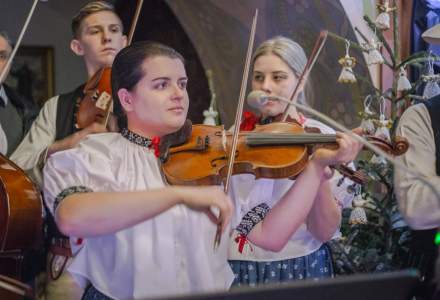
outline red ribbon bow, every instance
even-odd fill
[[[250,131],[254,130],[257,123],[258,123],[258,119],[254,113],[247,111],[246,110],[243,114],[243,120],[240,125],[240,130],[245,131]]]
[[[150,146],[153,150],[154,148],[154,153],[156,157],[159,157],[160,155],[160,151],[159,147],[160,141],[160,137],[156,136],[152,138]]]
[[[250,243],[247,239],[247,236],[243,234],[240,234],[235,238],[235,242],[238,243],[238,250],[241,254],[242,253],[245,245],[246,245],[247,243],[250,248],[252,252],[253,250],[253,249]]]

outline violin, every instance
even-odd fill
[[[82,129],[95,122],[107,126],[113,107],[111,84],[111,67],[100,68],[97,73],[94,74],[86,84],[83,91],[84,92],[84,96],[79,105],[76,116],[76,126],[78,129]]]
[[[298,123],[282,122],[276,122],[265,125],[257,125],[255,130],[243,132],[239,134],[234,163],[232,169],[232,174],[252,174],[257,178],[269,178],[273,179],[286,178],[294,179],[303,171],[309,159],[313,146],[337,147],[335,134],[307,133]],[[168,148],[162,149],[162,170],[169,184],[190,185],[217,185],[223,183],[226,177],[232,139],[232,135],[221,126],[193,125],[190,134],[187,128],[184,130],[188,135],[184,144],[181,137],[178,145],[172,145],[172,142],[168,142]],[[409,146],[406,139],[399,137],[391,144],[376,137],[366,136],[369,141],[388,153],[394,155],[400,155],[406,152]],[[344,174],[351,178],[353,174]]]
[[[0,154],[0,270],[0,299],[16,299],[4,289],[13,289],[14,292],[20,292],[22,295],[31,295],[28,293],[21,293],[27,289],[18,281],[13,279],[23,280],[24,263],[28,258],[28,253],[41,247],[42,243],[43,224],[42,207],[42,200],[40,192],[37,187],[27,175],[24,171],[2,154]],[[39,0],[34,0],[25,22],[21,30],[17,41],[0,75],[0,82],[3,82],[20,45],[26,30]]]

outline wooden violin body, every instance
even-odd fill
[[[276,122],[265,125],[257,125],[254,131],[240,132],[233,168],[233,174],[241,174],[245,173],[252,174],[257,178],[294,178],[302,172],[308,161],[312,145],[325,145],[325,147],[337,147],[335,134],[307,133],[298,123]],[[221,126],[193,125],[185,143],[170,147],[163,157],[162,169],[165,176],[170,184],[189,185],[217,185],[222,183],[226,176],[230,150],[232,134]],[[367,137],[371,142],[385,151],[394,155],[400,155],[408,149],[408,142],[402,138],[396,140],[395,144],[390,144],[380,139],[373,137]]]
[[[111,72],[110,66],[99,70],[87,83],[84,88],[84,97],[80,102],[76,117],[76,127],[82,129],[96,122],[106,126],[112,110]]]
[[[42,227],[43,223],[41,194],[36,186],[22,170],[7,158],[0,154],[0,255],[0,273],[17,278],[20,278],[22,260],[26,251],[40,248],[42,241]]]
[[[196,185],[201,184],[220,184],[226,175],[228,159],[231,141],[231,133],[224,130],[222,126],[193,125],[192,133],[187,143],[183,145],[170,148],[168,158],[162,165],[164,173],[168,181],[172,184]],[[279,145],[275,147],[271,145],[261,146],[249,145],[247,141],[252,133],[277,132],[285,132],[298,133],[303,131],[300,126],[290,123],[271,123],[273,124],[258,126],[254,132],[241,133],[236,155],[233,173],[238,174],[247,173],[254,174],[256,178],[283,178],[295,176],[300,173],[308,159],[307,148],[303,145]]]

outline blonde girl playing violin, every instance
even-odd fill
[[[352,161],[359,149],[359,145],[346,139],[343,135],[339,135],[339,144],[341,148],[337,151],[320,149],[314,153],[305,170],[296,180],[271,180],[265,179],[255,180],[242,176],[234,181],[232,187],[236,196],[237,206],[245,216],[235,230],[230,241],[229,260],[235,275],[234,285],[254,285],[268,283],[290,281],[300,279],[329,277],[333,276],[331,255],[325,243],[338,233],[341,220],[341,208],[352,200],[352,195],[347,192],[347,186],[353,182],[336,175],[332,176],[329,165]],[[303,49],[299,44],[287,38],[279,36],[264,42],[257,48],[253,56],[252,89],[262,91],[266,94],[290,99],[301,73],[306,65],[307,59]],[[267,214],[274,211],[285,198],[291,198],[291,207],[280,214],[281,218],[295,218],[285,233],[273,232],[276,237],[283,236],[283,242],[264,249],[254,244],[258,239],[253,236],[271,222],[283,227],[284,219],[269,219]],[[265,124],[280,121],[287,104],[282,102],[269,100],[259,109],[260,116],[247,112],[241,125],[241,130],[252,130],[256,124]],[[317,127],[324,133],[335,133],[332,129],[318,121],[303,116],[292,106],[289,111],[290,119],[296,121],[304,127]],[[305,103],[305,94],[302,90],[294,101]]]
[[[210,186],[181,187],[167,185],[161,173],[157,149],[159,139],[180,129],[184,124],[188,109],[187,77],[182,56],[173,49],[157,43],[137,42],[124,49],[116,56],[112,69],[112,85],[115,102],[115,112],[119,117],[120,133],[104,133],[89,136],[75,148],[51,155],[44,170],[44,188],[45,200],[61,231],[67,235],[84,240],[68,270],[82,286],[88,285],[83,299],[138,299],[176,294],[228,289],[233,281],[233,274],[227,261],[228,240],[231,222],[235,226],[243,216],[233,208],[234,199],[227,196],[220,187]],[[279,249],[297,228],[298,219],[294,216],[303,209],[295,199],[315,199],[320,180],[316,180],[308,190],[292,187],[283,196],[265,219],[264,226],[256,226],[252,234],[253,242],[263,248]],[[330,163],[343,162],[354,159],[356,144],[343,134],[339,140],[340,150],[319,152],[298,181],[324,177],[324,167]],[[225,237],[216,252],[212,247],[217,224],[221,224]],[[217,215],[211,212],[212,207],[221,212]]]

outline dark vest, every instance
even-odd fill
[[[3,84],[4,89],[9,101],[5,107],[0,107],[0,122],[6,135],[8,143],[8,156],[12,153],[22,140],[32,124],[32,123],[39,113],[39,107],[32,101],[22,96],[5,84]]]
[[[70,93],[62,94],[59,97],[57,106],[56,125],[56,136],[55,140],[60,140],[72,134],[77,130],[75,126],[76,119],[75,117],[78,105],[79,105],[80,101],[84,95],[83,91],[84,85],[81,85],[71,92]]]
[[[73,91],[65,94],[61,94],[58,99],[56,119],[56,141],[60,140],[72,134],[78,130],[75,126],[76,119],[75,116],[77,111],[78,105],[83,96],[83,89],[84,85],[81,85]],[[49,238],[56,237],[58,238],[65,237],[58,229],[54,220],[51,214],[48,211],[46,220],[47,224],[47,235]]]

